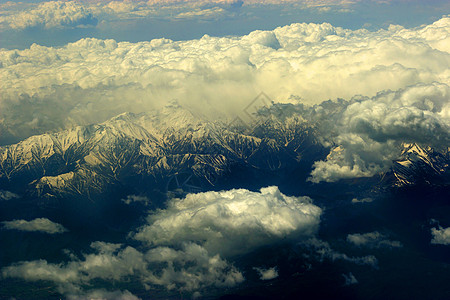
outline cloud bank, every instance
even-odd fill
[[[20,30],[32,28],[39,28],[46,29],[71,27],[94,26],[97,24],[97,20],[88,8],[76,1],[49,1],[40,3],[35,7],[24,10],[19,10],[0,19],[1,23],[6,24],[13,29],[18,29]]]
[[[195,1],[177,0],[155,0],[143,1],[139,0],[117,1],[99,1],[85,0],[83,1],[43,1],[35,3],[20,2],[16,3],[10,1],[0,5],[0,9],[4,16],[0,18],[0,23],[6,29],[20,30],[32,28],[51,29],[57,29],[85,26],[96,26],[99,20],[103,22],[113,22],[119,20],[137,20],[154,18],[172,20],[186,19],[203,20],[214,20],[220,18],[232,17],[241,12],[241,7],[254,8],[264,6],[277,7],[286,6],[296,10],[315,10],[320,13],[333,11],[344,13],[352,12],[352,7],[362,2],[368,3],[389,4],[390,1],[332,0],[313,1],[309,0],[214,0],[199,0]]]
[[[276,102],[303,103],[309,105],[318,104],[325,100],[341,98],[350,99],[356,95],[375,97],[379,92],[387,90],[395,91],[416,86],[419,91],[423,85],[441,85],[441,92],[449,82],[450,45],[448,43],[450,18],[445,17],[431,25],[410,29],[392,25],[390,29],[372,32],[362,29],[353,31],[326,24],[294,24],[269,31],[255,31],[240,37],[215,37],[205,36],[199,40],[175,41],[160,39],[140,43],[118,42],[111,40],[83,39],[59,48],[45,47],[34,45],[24,51],[0,49],[0,74],[4,83],[0,88],[0,130],[3,142],[36,134],[105,120],[124,111],[139,112],[160,107],[175,99],[183,106],[214,119],[218,116],[232,117],[240,112],[262,90]],[[394,109],[387,104],[385,116],[377,115],[392,121]],[[356,109],[366,109],[356,104],[346,117],[353,122]],[[400,116],[407,119],[407,115],[421,112],[407,110]],[[371,170],[349,170],[355,174],[366,174]],[[350,136],[341,135],[340,139],[354,140]],[[376,143],[364,147],[377,147]]]
[[[60,224],[53,222],[46,218],[37,218],[30,221],[22,220],[2,221],[3,228],[11,230],[27,231],[32,232],[41,232],[51,234],[56,234],[63,233],[68,231],[65,227]]]

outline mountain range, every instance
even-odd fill
[[[52,197],[60,195],[77,195],[89,198],[102,193],[113,185],[131,186],[138,191],[144,185],[164,193],[177,191],[194,192],[213,188],[236,167],[263,172],[280,172],[300,165],[312,166],[313,162],[326,156],[329,150],[321,144],[317,130],[313,123],[304,120],[301,116],[293,114],[282,117],[272,114],[256,119],[253,124],[229,123],[202,119],[176,103],[172,103],[160,110],[141,114],[123,113],[103,123],[75,127],[64,131],[33,136],[15,144],[0,147],[0,187],[13,187],[36,197]],[[393,163],[391,170],[385,174],[384,184],[394,187],[410,186],[417,184],[448,184],[448,174],[450,159],[449,147],[444,151],[438,151],[425,145],[403,144],[401,157]]]

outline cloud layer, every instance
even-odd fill
[[[138,43],[118,42],[111,40],[83,39],[60,48],[45,47],[34,45],[24,51],[0,49],[0,73],[4,83],[0,89],[0,130],[4,142],[38,133],[105,120],[124,111],[140,112],[162,106],[175,99],[183,106],[210,117],[225,116],[232,117],[245,108],[255,96],[264,91],[276,102],[318,104],[325,100],[341,98],[350,99],[356,95],[375,97],[380,91],[404,89],[409,86],[420,86],[438,82],[444,87],[449,84],[450,45],[448,43],[450,18],[445,17],[431,25],[410,29],[395,26],[375,32],[364,30],[348,30],[326,24],[294,24],[269,31],[255,31],[245,36],[219,38],[207,36],[197,40],[175,42],[167,39],[161,39]],[[392,120],[392,107],[386,107],[385,116],[375,115]],[[357,107],[356,103],[346,117],[352,122]],[[421,113],[417,111],[406,111],[401,117],[408,118],[407,114]],[[363,173],[367,170],[357,171],[353,173]]]
[[[18,10],[18,11],[0,19],[0,23],[5,23],[13,29],[43,28],[44,29],[87,26],[94,26],[97,24],[97,20],[89,9],[78,2],[74,1],[51,1],[40,3],[35,7],[25,10]]]
[[[3,228],[11,230],[27,231],[34,232],[41,232],[51,234],[65,233],[68,230],[60,224],[53,222],[46,218],[38,218],[30,221],[22,220],[2,221]]]
[[[154,0],[144,1],[138,0],[116,1],[101,1],[86,0],[82,1],[43,1],[35,3],[18,2],[20,3],[8,2],[0,5],[0,9],[4,16],[0,18],[0,22],[6,29],[20,30],[32,28],[52,29],[70,28],[82,26],[96,26],[99,19],[102,22],[113,22],[119,20],[135,20],[155,18],[173,20],[181,19],[212,20],[220,18],[232,17],[239,13],[242,6],[253,8],[264,6],[276,7],[281,6],[297,10],[314,10],[320,13],[334,11],[344,13],[352,12],[352,7],[361,2],[384,4],[389,4],[390,1],[354,0],[323,0],[319,1],[301,0],[206,0],[187,1],[183,0]]]

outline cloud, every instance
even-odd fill
[[[167,19],[175,21],[181,19],[210,20],[215,20],[215,19],[233,15],[233,9],[240,6],[241,1],[115,1],[105,2],[99,1],[90,7],[97,15],[102,17],[110,23],[114,20],[147,19],[152,18]]]
[[[145,242],[137,248],[126,245],[109,243],[98,241],[91,244],[92,251],[79,257],[72,253],[68,252],[70,260],[64,263],[52,263],[42,260],[19,262],[2,269],[2,277],[7,278],[21,278],[28,281],[44,280],[53,282],[57,287],[59,292],[69,297],[86,297],[98,295],[108,295],[109,291],[88,290],[88,286],[93,282],[120,282],[132,279],[147,289],[163,288],[170,290],[189,293],[193,296],[200,296],[199,292],[208,287],[225,288],[232,287],[244,281],[244,275],[224,257],[237,254],[247,254],[257,247],[265,245],[272,245],[290,238],[311,237],[316,231],[320,221],[321,209],[313,205],[308,197],[289,197],[284,195],[275,187],[269,187],[255,193],[244,189],[227,191],[190,194],[184,198],[169,200],[167,208],[154,212],[148,217],[147,224],[130,234],[134,239]],[[268,280],[279,276],[275,267],[267,269],[258,269],[263,280]],[[126,298],[128,291],[118,293]]]
[[[351,202],[354,203],[368,203],[373,202],[373,199],[371,198],[362,198],[364,199],[353,198]]]
[[[343,278],[344,276],[345,281],[344,285],[346,286],[356,284],[358,283],[358,281],[354,275],[350,272],[349,274],[342,274]]]
[[[74,1],[49,1],[47,2],[41,2],[35,7],[6,16],[2,21],[7,24],[13,29],[17,29],[21,30],[29,28],[42,28],[46,29],[57,28],[89,26],[94,26],[97,24],[97,20],[90,11],[90,10],[78,2]]]
[[[30,221],[23,220],[3,221],[3,228],[13,230],[25,231],[36,232],[34,231],[52,234],[64,233],[68,230],[60,224],[53,222],[46,218],[38,218]]]
[[[151,202],[151,200],[147,198],[149,197],[137,195],[128,195],[126,199],[122,199],[122,202],[129,205],[133,203],[140,203],[146,206],[150,204]]]
[[[277,187],[268,187],[255,192],[242,189],[217,192],[208,192],[188,195],[183,199],[175,199],[168,201],[167,208],[147,217],[149,225],[141,227],[133,237],[150,245],[175,245],[181,242],[190,241],[201,243],[203,247],[213,254],[217,253],[226,256],[247,253],[258,247],[275,243],[289,239],[295,239],[314,235],[320,222],[321,209],[311,203],[311,199],[307,197],[289,197],[282,194]]]
[[[161,19],[173,20],[180,19],[196,19],[200,20],[209,19],[214,19],[228,15],[233,15],[233,10],[240,7],[242,4],[241,0],[232,1],[123,1],[43,1],[36,3],[10,3],[0,4],[3,16],[0,16],[0,23],[4,29],[21,30],[32,28],[37,28],[46,30],[51,29],[65,29],[79,27],[95,27],[99,22],[108,24],[123,20],[125,21],[156,18]]]
[[[449,85],[449,74],[446,67],[450,62],[449,46],[445,43],[450,18],[445,17],[434,23],[423,27],[408,29],[398,27],[372,32],[362,29],[353,31],[326,24],[294,24],[277,28],[271,31],[255,31],[240,37],[204,37],[198,40],[176,41],[161,39],[137,43],[119,42],[112,40],[85,39],[56,48],[33,45],[24,51],[0,49],[0,74],[4,83],[0,88],[0,128],[3,136],[18,137],[102,121],[126,111],[140,112],[161,107],[176,98],[181,105],[215,120],[219,117],[233,117],[244,109],[254,97],[264,90],[275,103],[293,102],[311,105],[338,98],[350,99],[356,95],[375,97],[380,91],[389,90],[396,91],[415,86],[420,90],[421,86],[439,82],[442,86]],[[347,162],[347,172],[357,176],[374,173],[369,167],[354,169]],[[420,118],[421,108],[402,110],[401,118]],[[363,106],[369,103],[355,103],[353,113],[349,109],[347,117],[357,127],[355,109],[368,110]],[[317,168],[337,173],[342,166],[330,164]],[[361,130],[361,125],[339,138],[351,143],[353,130]],[[400,124],[386,134],[398,137],[402,128]],[[354,146],[377,148],[379,144],[366,142]],[[427,122],[417,125],[432,126],[430,115],[424,115]],[[393,115],[386,114],[386,123]]]
[[[340,112],[330,115],[318,116],[320,122],[325,116],[331,119],[322,122],[322,136],[329,145],[334,145],[325,161],[315,161],[310,180],[314,182],[326,181],[331,182],[341,179],[359,177],[370,177],[389,170],[395,160],[399,158],[404,148],[403,145],[414,143],[430,146],[437,149],[444,149],[450,143],[450,120],[449,116],[450,108],[448,101],[450,93],[450,88],[447,84],[434,82],[430,84],[418,84],[396,91],[384,91],[371,98],[355,99],[340,105]],[[318,106],[317,110],[324,108]]]
[[[403,246],[399,241],[392,241],[385,238],[385,236],[376,231],[362,234],[349,234],[347,237],[347,241],[359,247],[363,246],[371,248],[381,248],[385,247],[390,248],[398,248]]]
[[[125,300],[136,300],[141,299],[126,290],[124,291],[108,291],[100,289],[99,290],[95,290],[87,292],[88,293],[75,294],[71,294],[67,295],[67,299],[72,300],[102,300],[106,299]]]
[[[101,242],[94,242],[91,246],[97,253],[85,254],[83,259],[75,259],[72,254],[73,259],[67,263],[54,264],[43,260],[20,262],[2,269],[2,274],[4,278],[21,278],[30,281],[37,281],[39,280],[50,281],[56,284],[60,293],[71,295],[80,294],[82,291],[80,287],[83,283],[87,283],[94,278],[108,280],[118,280],[128,275],[132,275],[139,270],[144,270],[146,265],[142,253],[131,247],[122,248],[121,244],[113,244]]]
[[[0,200],[4,200],[6,201],[14,199],[19,199],[20,197],[20,196],[12,192],[5,190],[0,190]]]
[[[347,254],[339,252],[331,248],[328,243],[316,238],[312,238],[299,244],[313,250],[318,257],[321,262],[326,259],[332,261],[341,260],[353,263],[359,265],[367,265],[372,267],[376,269],[378,268],[378,260],[375,256],[371,255],[356,257],[348,256]]]
[[[214,7],[214,8],[201,9],[197,9],[193,11],[179,13],[173,18],[180,19],[188,19],[192,18],[201,19],[205,19],[216,18],[226,13],[226,10],[222,8],[218,7]]]
[[[279,276],[278,271],[276,267],[273,267],[268,269],[258,268],[254,268],[258,273],[260,275],[260,279],[263,280],[271,280],[276,278]]]
[[[232,287],[244,281],[243,274],[218,255],[212,255],[203,247],[194,243],[187,243],[182,245],[182,250],[177,250],[167,247],[158,247],[149,251],[146,256],[147,260],[151,263],[162,264],[168,266],[163,268],[159,275],[152,274],[143,279],[143,283],[155,284],[164,286],[170,290],[175,289],[183,291],[201,291],[203,287],[213,286],[221,288],[228,287]]]
[[[431,228],[431,233],[432,237],[431,244],[450,245],[450,227],[448,228],[444,228],[440,226],[437,227],[439,228]]]
[[[123,292],[100,290],[91,290],[83,288],[94,280],[109,283],[133,279],[138,281],[144,288],[149,289],[161,286],[169,290],[184,291],[191,292],[212,286],[219,287],[231,287],[242,282],[245,278],[238,270],[218,255],[211,256],[208,251],[199,245],[191,243],[183,244],[179,250],[167,247],[157,247],[141,252],[132,247],[119,244],[114,244],[102,242],[93,242],[91,246],[95,252],[86,254],[80,259],[72,254],[69,262],[56,264],[41,260],[16,263],[2,269],[2,277],[7,278],[21,278],[28,281],[37,281],[41,280],[53,282],[57,287],[59,292],[73,299],[82,298],[101,297],[102,294],[107,298],[115,295],[127,298],[135,299],[128,291]]]

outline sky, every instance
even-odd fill
[[[327,155],[313,163],[307,176],[308,184],[325,184],[372,177],[387,172],[401,156],[405,145],[421,144],[447,154],[450,141],[450,1],[380,0],[251,0],[8,1],[0,0],[0,157],[20,162],[33,160],[34,148],[21,146],[51,141],[60,131],[91,124],[98,124],[125,112],[140,113],[159,112],[170,121],[170,108],[183,108],[205,121],[232,120],[240,116],[258,95],[266,95],[266,104],[281,115],[297,114],[298,120],[310,122],[317,132],[317,142],[328,151]],[[354,256],[340,252],[317,237],[326,212],[308,195],[289,195],[274,185],[253,190],[235,189],[188,194],[180,199],[168,199],[165,207],[143,215],[138,226],[127,230],[121,242],[115,243],[101,237],[89,243],[89,251],[77,253],[66,250],[64,263],[40,258],[17,261],[1,269],[2,278],[52,282],[60,294],[69,298],[96,297],[136,299],[129,291],[113,291],[85,289],[98,280],[119,282],[133,278],[147,290],[157,285],[171,291],[186,291],[195,298],[198,292],[210,287],[225,289],[244,283],[247,274],[234,265],[234,258],[250,255],[257,249],[295,241],[314,252],[313,260],[326,258],[332,261],[343,261],[370,269],[379,269],[377,258],[369,252]],[[349,232],[341,242],[349,247],[396,251],[405,246],[381,227]],[[3,231],[16,231],[63,237],[71,232],[70,226],[42,217],[28,220],[24,218],[1,221]],[[450,245],[450,226],[436,222],[427,243],[434,245]],[[254,265],[253,274],[263,281],[278,278],[281,273],[276,264]],[[130,195],[122,201],[128,205],[137,202],[148,204],[152,201],[143,195]],[[23,196],[1,188],[0,201],[15,201]],[[357,285],[358,280],[351,271],[342,274],[344,285]],[[367,205],[375,201],[371,198],[353,199],[348,205]],[[152,133],[157,138],[165,133],[152,123]],[[158,124],[164,129],[173,124]],[[26,153],[21,157],[15,157],[15,153]]]
[[[139,113],[157,110],[174,102],[202,117],[211,120],[233,120],[259,93],[264,92],[272,103],[314,106],[311,121],[320,125],[324,146],[335,145],[326,160],[316,162],[310,178],[313,182],[338,180],[342,178],[365,177],[387,170],[398,155],[398,144],[426,142],[443,148],[449,142],[450,106],[448,101],[450,77],[449,16],[445,15],[449,4],[443,1],[330,1],[234,1],[167,1],[2,2],[1,28],[2,32],[0,104],[0,145],[15,143],[33,135],[59,131],[77,126],[101,122],[125,112]],[[325,101],[343,99],[341,113],[333,114],[323,108]]]
[[[243,35],[255,30],[271,30],[277,27],[294,23],[320,23],[327,22],[335,26],[350,29],[365,28],[371,30],[386,28],[391,24],[398,24],[408,28],[430,23],[435,21],[448,13],[450,6],[447,1],[383,0],[323,0],[319,1],[305,0],[269,1],[255,0],[177,1],[173,0],[155,1],[96,1],[92,0],[76,1],[2,1],[0,3],[0,47],[24,49],[34,43],[47,46],[59,46],[86,37],[134,42],[151,40],[157,38],[166,38],[174,40],[185,40],[201,38],[205,34],[214,36]]]

